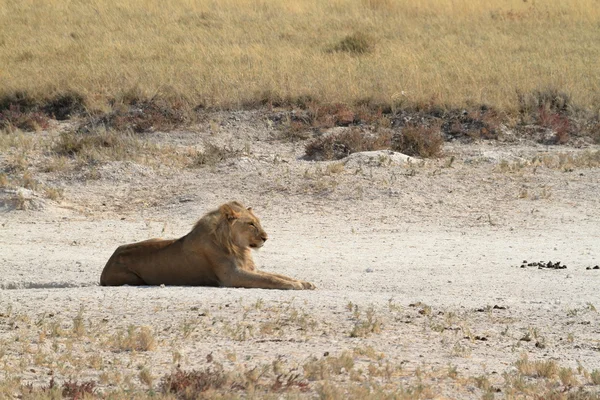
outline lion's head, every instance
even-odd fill
[[[233,201],[220,206],[219,211],[221,215],[226,221],[229,226],[232,243],[242,248],[250,247],[253,248],[261,248],[269,237],[262,227],[259,220],[253,212],[251,207],[246,208],[238,202]]]
[[[257,249],[263,246],[268,237],[261,225],[259,220],[250,207],[247,208],[237,201],[233,201],[222,205],[217,209],[207,214],[201,219],[197,223],[191,233],[193,234],[202,231],[207,230],[213,234],[216,242],[227,253],[241,254],[244,249],[251,248]]]

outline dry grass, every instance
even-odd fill
[[[578,152],[566,152],[544,153],[535,156],[530,159],[524,159],[516,161],[501,160],[497,165],[496,170],[503,173],[520,173],[527,170],[530,170],[535,173],[540,168],[545,168],[567,172],[571,172],[577,169],[596,168],[600,166],[600,150],[586,150]]]
[[[23,92],[35,100],[54,99],[52,113],[62,118],[81,106],[108,111],[111,100],[118,102],[133,90],[146,98],[161,97],[212,106],[232,106],[289,100],[313,99],[326,103],[353,103],[366,99],[388,104],[440,104],[458,106],[486,103],[501,109],[518,110],[518,93],[525,94],[551,86],[567,93],[575,106],[598,107],[600,87],[600,49],[597,45],[597,29],[600,18],[600,8],[595,0],[583,0],[576,3],[468,0],[427,2],[376,0],[297,1],[293,2],[232,0],[218,2],[177,0],[166,3],[155,0],[132,0],[117,6],[109,0],[68,3],[53,0],[40,3],[2,1],[0,8],[0,89],[0,97]]]
[[[454,398],[473,397],[491,399],[505,396],[511,398],[597,399],[600,371],[566,368],[551,360],[530,361],[524,354],[502,374],[485,370],[474,376],[471,362],[445,366],[429,362],[424,358],[416,363],[405,363],[403,356],[385,354],[367,344],[368,338],[347,338],[347,331],[326,329],[331,316],[319,321],[320,329],[299,331],[301,311],[290,304],[275,304],[261,300],[230,313],[236,305],[196,321],[201,335],[173,335],[188,323],[189,304],[164,311],[170,322],[153,331],[128,325],[129,321],[111,317],[102,322],[90,317],[85,309],[63,311],[60,316],[50,313],[21,314],[8,305],[0,315],[0,397],[32,399],[83,398],[182,399],[211,398],[304,398],[419,399],[436,398],[445,395]],[[223,328],[225,323],[243,324],[247,320],[262,324],[272,320],[275,326],[286,330],[283,341],[306,334],[306,341],[322,340],[324,335],[344,345],[331,347],[333,351],[296,357],[289,354],[255,358],[255,342],[244,346],[201,353],[196,348],[198,340],[220,341],[230,335]],[[418,302],[400,312],[396,307],[379,309],[377,318],[372,307],[362,308],[350,303],[341,318],[374,322],[380,319],[394,325],[390,330],[401,331],[412,326],[405,318],[422,320],[409,338],[421,329],[429,341],[448,338],[460,341],[465,332],[438,332],[429,328],[428,321],[453,319]],[[274,339],[270,332],[256,332],[253,340],[259,343],[264,340],[274,347],[280,339]]]
[[[128,327],[127,332],[119,331],[113,335],[108,339],[106,344],[116,352],[140,351],[142,352],[155,350],[156,346],[156,340],[152,331],[149,327],[145,326],[138,328],[132,325]]]

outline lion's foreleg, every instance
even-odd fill
[[[305,290],[306,289],[314,289],[315,287],[312,283],[292,278],[284,275],[262,271],[255,271],[263,275],[272,276],[285,280],[294,282],[298,282],[302,284]]]
[[[305,289],[304,285],[299,281],[287,280],[270,274],[260,273],[254,271],[238,270],[232,271],[225,276],[221,277],[221,285],[228,287],[258,288],[269,289],[275,289],[300,290]]]

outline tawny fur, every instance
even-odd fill
[[[199,220],[188,234],[181,238],[168,240],[152,239],[136,243],[120,246],[113,254],[102,271],[100,282],[101,286],[140,285],[216,286],[275,289],[315,289],[313,284],[281,275],[258,271],[252,259],[251,248],[260,248],[268,238],[259,221],[250,208],[246,208],[238,202],[231,202],[221,205],[218,209],[208,213]]]

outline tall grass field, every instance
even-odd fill
[[[235,108],[272,100],[295,101],[305,99],[326,103],[354,104],[365,101],[389,104],[438,104],[456,107],[485,104],[507,111],[516,109],[518,94],[553,88],[569,95],[573,104],[583,108],[597,110],[600,105],[600,0],[559,1],[549,0],[301,0],[291,1],[269,0],[129,0],[121,3],[107,0],[0,0],[0,97],[20,93],[41,101],[66,91],[80,93],[88,106],[100,109],[130,93],[176,99],[195,105]]]

